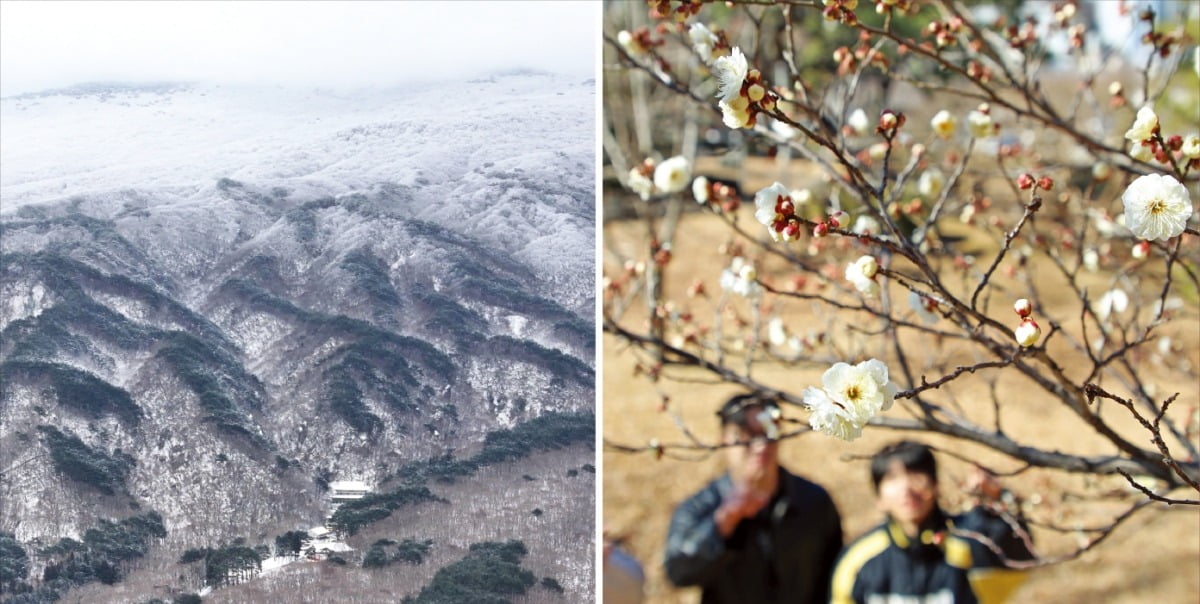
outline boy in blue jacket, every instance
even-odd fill
[[[1006,561],[1031,561],[1027,530],[1005,508],[1016,508],[1016,502],[990,475],[978,469],[967,488],[979,492],[984,502],[964,515],[948,516],[937,504],[938,487],[935,458],[927,446],[905,440],[884,448],[873,457],[871,471],[879,506],[887,515],[886,521],[850,544],[842,553],[833,574],[831,600],[834,604],[884,602],[957,603],[1004,602],[1024,580],[1022,571],[1006,567]]]

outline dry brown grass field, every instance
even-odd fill
[[[1096,548],[1074,560],[1032,570],[1014,600],[1024,602],[1196,603],[1200,592],[1200,514],[1195,507],[1157,506],[1141,510]],[[643,565],[647,574],[646,595],[649,602],[697,602],[699,590],[673,588],[660,567],[672,507],[723,471],[719,454],[688,460],[604,450],[602,472],[603,523]],[[610,442],[643,447],[652,436],[667,444],[687,442],[669,413],[658,410],[663,396],[669,396],[669,406],[704,442],[717,442],[715,407],[737,389],[697,370],[668,370],[678,381],[651,382],[634,374],[637,357],[624,342],[607,333],[603,340],[603,437]],[[861,438],[850,443],[811,433],[782,442],[779,455],[784,466],[827,487],[842,514],[844,536],[848,542],[878,522],[865,456],[900,438],[911,437],[956,451],[997,469],[1014,470],[1020,464],[978,446],[951,443],[949,439],[870,427]],[[732,234],[717,216],[692,212],[683,215],[664,282],[664,299],[682,301],[700,322],[711,325],[718,290],[717,277],[729,260],[717,250]],[[997,374],[1004,428],[1014,438],[1044,448],[1084,454],[1111,452],[1110,445],[1016,371]],[[1040,500],[1033,517],[1069,526],[1095,526],[1105,523],[1117,506],[1077,503],[1074,495],[1110,491],[1132,497],[1122,477],[1096,479],[1036,468],[1005,480],[1005,484],[1028,500]],[[1170,415],[1182,424],[1200,401],[1195,369],[1200,366],[1200,329],[1194,301],[1188,301],[1185,315],[1156,334],[1173,336],[1175,353],[1160,358],[1148,353],[1134,359],[1146,377],[1167,392],[1182,392]],[[815,315],[813,305],[790,302],[781,316],[797,332],[816,326],[838,335],[844,343],[886,360],[884,345],[845,327],[870,318],[852,313]],[[605,267],[607,275],[617,275],[623,259],[645,257],[646,226],[635,219],[605,224]],[[818,384],[827,363],[756,363],[754,378],[797,394],[806,385]],[[937,359],[967,364],[980,360],[954,343],[908,332],[900,340],[919,374],[928,369],[920,363]],[[965,414],[988,426],[993,408],[985,379],[958,380],[943,396],[953,395]],[[958,488],[970,468],[968,463],[940,454],[941,504],[954,512],[968,504]],[[1053,555],[1072,551],[1081,536],[1034,529],[1039,555]],[[1078,301],[1064,291],[1048,288],[1043,292],[1046,315],[1079,317]],[[1148,445],[1148,438],[1120,407],[1105,408],[1104,417],[1136,443]],[[1069,371],[1083,367],[1078,355],[1060,339],[1048,349]],[[635,331],[644,331],[644,303],[638,301],[620,322]],[[783,264],[761,263],[759,277],[783,284],[789,276]],[[990,314],[1006,324],[1012,322],[1009,298],[997,295]],[[688,299],[683,292],[696,277],[704,281],[712,297]],[[751,208],[742,207],[739,223],[755,227]],[[1047,263],[1032,266],[1035,279],[1053,272]],[[784,416],[807,420],[803,410],[791,408]],[[999,276],[996,288],[1016,287],[1016,283]],[[990,260],[987,249],[979,249],[981,263]],[[770,167],[758,166],[757,175],[761,181]],[[905,415],[902,403],[887,413]],[[1107,282],[1103,275],[1094,275],[1096,286]]]

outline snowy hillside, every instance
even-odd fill
[[[333,91],[174,85],[141,86],[89,85],[43,95],[28,95],[0,99],[0,120],[5,125],[0,149],[2,212],[6,216],[24,206],[85,197],[108,201],[94,210],[116,212],[135,206],[210,204],[220,199],[216,183],[224,177],[268,191],[281,187],[294,199],[310,199],[403,186],[413,193],[395,210],[414,218],[436,222],[497,246],[552,275],[560,300],[589,316],[593,272],[593,82],[547,75],[522,75],[454,83],[426,83],[403,89],[354,93]]]
[[[527,455],[592,441],[594,264],[593,147],[594,82],[525,72],[467,82],[427,83],[396,90],[358,92],[178,85],[91,85],[0,100],[0,379],[0,558],[27,573],[25,601],[51,601],[73,587],[129,580],[168,581],[185,549],[263,545],[287,531],[319,525],[330,511],[327,487],[332,480],[363,481],[382,497],[376,508],[348,509],[337,522],[351,532],[387,517],[399,506],[460,505],[437,486],[454,481],[468,491],[476,473],[497,465],[519,474]],[[590,531],[582,531],[572,577],[558,577],[578,595],[590,593]],[[121,559],[86,538],[95,527],[132,539]],[[453,535],[458,548],[494,537],[486,519]],[[536,533],[525,537],[531,561],[550,559]],[[212,582],[201,572],[183,591]],[[576,445],[565,459],[578,466],[582,454]],[[550,469],[554,453],[537,463]],[[522,510],[520,496],[505,505]]]

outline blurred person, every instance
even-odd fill
[[[978,494],[980,501],[970,512],[950,517],[939,507],[936,462],[931,449],[920,443],[902,441],[883,448],[872,458],[871,473],[879,508],[887,515],[884,522],[847,546],[833,574],[832,604],[879,602],[946,603],[1005,602],[1024,580],[1024,572],[1005,567],[1005,560],[1026,561],[1034,558],[1027,544],[1028,531],[1015,513],[1018,508],[1015,497],[1001,487],[993,476],[977,467],[967,482],[967,490]],[[967,538],[965,531],[986,538],[996,550],[977,538]]]
[[[779,409],[775,402],[750,394],[731,397],[719,410],[727,472],[677,506],[670,524],[665,559],[666,576],[677,586],[700,586],[703,604],[788,602],[797,604],[827,602],[832,569],[843,542],[839,513],[825,489],[782,468],[778,463]]]

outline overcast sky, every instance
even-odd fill
[[[6,0],[0,3],[0,97],[90,81],[192,81],[232,83],[257,82],[339,87],[390,86],[408,81],[459,78],[498,69],[524,67],[593,78],[597,2],[102,2],[30,2]]]

